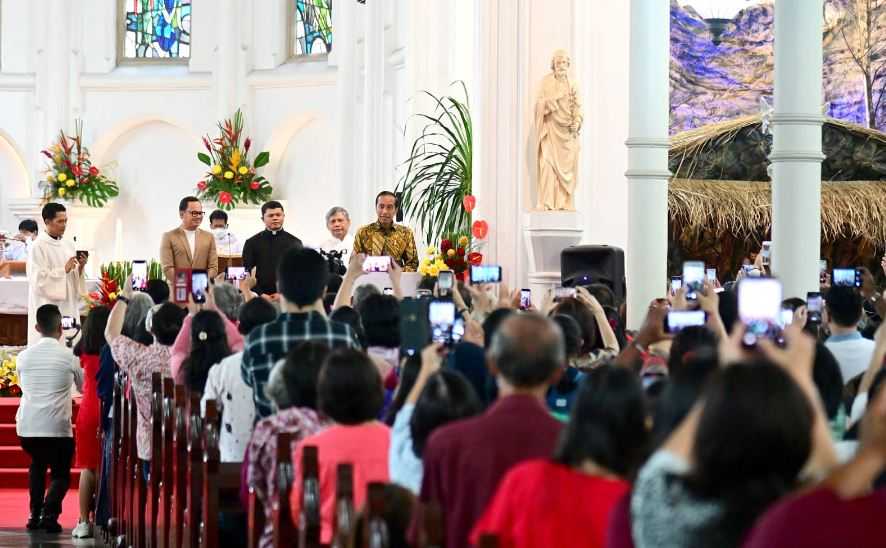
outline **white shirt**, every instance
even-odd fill
[[[71,387],[75,385],[78,391],[82,389],[83,375],[79,361],[71,351],[54,338],[43,337],[36,343],[20,353],[17,358],[17,371],[22,392],[21,402],[16,415],[17,433],[20,437],[72,437],[72,396]]]
[[[839,364],[844,384],[866,371],[870,363],[874,350],[875,343],[871,340],[863,338],[860,333],[856,332],[849,335],[833,335],[825,341],[825,345],[832,353]]]
[[[194,257],[195,253],[196,240],[196,236],[197,230],[184,230],[189,246],[192,258]]]
[[[334,237],[330,237],[319,245],[319,249],[326,251],[342,251],[342,260],[345,266],[347,267],[350,258],[350,254],[354,247],[354,236],[349,233],[341,240]]]
[[[85,280],[79,269],[75,267],[69,272],[65,273],[65,266],[68,260],[75,256],[75,248],[72,242],[55,239],[42,231],[31,247],[26,266],[29,285],[28,326],[28,344],[35,344],[41,337],[34,327],[36,323],[36,309],[45,304],[54,304],[59,307],[62,316],[71,316],[79,320],[80,313],[81,295],[85,293]]]
[[[219,256],[237,256],[242,255],[242,251],[243,245],[233,233],[226,229],[223,232],[214,230],[212,232],[215,240],[217,252]]]
[[[245,384],[241,375],[241,365],[243,353],[242,351],[229,356],[210,368],[200,407],[205,410],[206,400],[214,399],[221,411],[221,429],[219,440],[220,461],[225,462],[243,462],[246,448],[251,437],[254,423],[255,407],[252,388]]]

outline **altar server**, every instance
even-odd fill
[[[36,328],[36,310],[44,304],[55,304],[63,316],[68,316],[79,322],[79,313],[81,297],[85,292],[84,267],[89,257],[85,254],[78,254],[72,242],[62,239],[66,230],[67,218],[66,207],[57,203],[47,203],[42,210],[42,216],[45,226],[45,231],[39,234],[32,246],[27,261],[27,274],[29,285],[28,326],[29,324],[28,345],[34,344],[41,338]]]

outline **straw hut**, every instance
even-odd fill
[[[756,252],[762,241],[770,238],[771,210],[770,178],[767,172],[771,138],[760,115],[744,117],[680,133],[671,138],[669,166],[673,176],[669,188],[669,261],[671,270],[677,274],[684,259],[704,259],[709,265],[715,265],[726,279],[738,269],[743,259]],[[878,270],[879,256],[886,239],[886,134],[827,117],[822,130],[823,149],[821,213],[822,223],[822,258],[827,258],[831,265],[867,265]]]

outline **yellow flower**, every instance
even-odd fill
[[[453,249],[449,249],[447,252],[447,256],[450,257],[454,257],[456,253],[457,252]]]
[[[57,178],[59,182],[64,182],[66,181],[68,177],[66,173],[62,172],[63,173],[59,173]]]
[[[438,276],[439,272],[439,268],[435,265],[432,265],[428,270],[428,275],[434,277]]]
[[[426,253],[430,255],[433,255],[437,252],[437,248],[434,246],[430,246],[426,249]]]
[[[226,171],[224,174],[224,178],[227,179],[231,179],[234,177],[234,173],[231,171]]]
[[[108,299],[112,301],[117,299],[117,293],[112,293],[114,292],[110,293],[109,292]]]
[[[54,182],[56,178],[55,175],[50,173],[47,177],[47,181],[52,182]]]
[[[244,175],[248,173],[248,168],[244,166],[241,166],[238,170],[239,174]]]
[[[220,165],[213,165],[211,168],[211,173],[215,175],[221,174],[222,170],[222,169]]]
[[[468,245],[470,241],[468,237],[467,236],[463,236],[459,238],[458,242],[459,246],[463,247]]]
[[[71,187],[75,186],[76,182],[73,180],[69,180],[65,183],[67,187]]]
[[[65,195],[66,191],[66,189],[62,187],[58,189],[58,194],[61,198],[62,197]]]
[[[426,267],[430,266],[431,262],[431,259],[427,258],[425,258],[420,262],[420,266],[425,267]]]
[[[231,157],[230,165],[232,169],[236,169],[240,165],[241,159],[241,154],[239,149],[235,149],[232,154]]]
[[[437,268],[439,271],[443,271],[450,270],[448,266],[442,259],[438,259],[434,264],[433,266]]]

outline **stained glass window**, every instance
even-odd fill
[[[129,59],[187,59],[190,55],[191,11],[191,0],[122,0],[123,6],[124,35],[122,51],[123,57]]]
[[[295,3],[293,30],[293,55],[300,56],[326,54],[332,50],[332,0],[291,0]]]

